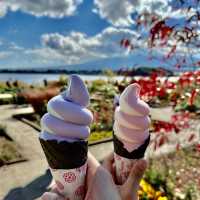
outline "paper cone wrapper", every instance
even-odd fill
[[[42,146],[43,150],[48,162],[51,172],[56,184],[58,190],[60,194],[64,196],[66,200],[83,200],[85,196],[85,182],[87,167],[87,159],[88,145],[87,141],[77,141],[73,142],[63,141],[58,142],[57,140],[45,140],[40,137],[40,142]]]
[[[87,161],[84,165],[78,168],[72,169],[67,169],[69,170],[63,169],[50,169],[53,177],[55,181],[57,188],[60,194],[61,194],[68,200],[83,200],[85,196],[85,181],[87,166]]]
[[[116,176],[118,184],[123,184],[127,179],[129,175],[130,171],[137,160],[143,158],[147,147],[150,141],[150,134],[149,136],[144,142],[143,144],[136,149],[135,148],[132,152],[128,152],[124,147],[123,143],[119,140],[115,134],[113,134],[114,153],[114,157],[116,169]]]
[[[114,153],[114,157],[116,168],[116,176],[118,184],[123,184],[127,179],[131,169],[136,161],[136,159],[128,159],[118,155],[119,154]]]

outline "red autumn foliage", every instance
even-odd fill
[[[183,112],[179,113],[176,113],[176,114],[172,116],[171,121],[172,122],[156,121],[153,123],[153,128],[154,132],[158,133],[161,132],[170,132],[174,131],[175,133],[179,133],[181,129],[188,128],[189,126],[189,113],[187,112]]]
[[[140,93],[141,97],[145,97],[150,100],[154,97],[157,97],[161,99],[166,97],[167,95],[167,89],[174,89],[176,88],[176,84],[172,82],[170,82],[167,78],[163,83],[157,78],[160,76],[164,76],[164,72],[162,71],[154,71],[149,78],[140,78],[139,80],[135,80],[135,79],[130,82],[133,83],[137,83],[141,86],[141,90]]]
[[[200,152],[200,143],[196,145],[196,149],[199,153]]]
[[[196,84],[200,84],[200,71],[189,71],[191,72],[186,72],[184,73],[180,76],[178,81],[181,87],[184,88],[196,83]]]
[[[171,57],[173,57],[171,56],[175,53],[176,49],[176,47],[178,46],[174,45],[173,46],[169,52],[165,57],[165,59],[169,59]]]
[[[191,95],[189,99],[189,104],[190,106],[194,104],[194,101],[199,91],[198,89],[193,89],[191,93]]]
[[[131,49],[129,50],[133,50],[134,46],[133,45],[129,39],[122,39],[120,42],[120,46],[126,48]]]
[[[196,135],[195,134],[191,134],[188,139],[188,142],[192,142],[194,139]]]
[[[180,143],[177,143],[176,148],[177,151],[179,151],[181,147]]]
[[[165,24],[165,20],[160,20],[162,21],[159,21],[151,28],[150,33],[150,45],[151,47],[154,46],[155,40],[157,39],[158,41],[158,39],[162,41],[165,40],[167,40],[171,34],[173,30],[173,27],[170,27]]]
[[[176,87],[176,83],[172,82],[167,79],[165,80],[163,85],[168,89],[175,89]]]
[[[160,147],[168,141],[168,138],[164,135],[163,135],[159,138],[158,147]]]

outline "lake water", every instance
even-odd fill
[[[35,83],[42,82],[44,79],[49,80],[58,80],[61,74],[48,74],[43,73],[39,74],[35,74],[17,73],[0,73],[0,81],[12,81],[19,80],[28,83]],[[81,75],[80,73],[80,75],[83,80],[86,80],[91,81],[89,80],[104,79],[104,80],[108,79],[108,77],[101,75]],[[123,76],[118,76],[114,78],[118,80],[120,80],[119,81],[123,79]]]
[[[44,79],[49,80],[58,80],[61,74],[48,74],[43,73],[39,74],[35,74],[19,73],[0,73],[0,81],[12,81],[19,80],[30,84],[39,83],[43,82]],[[80,74],[80,75],[83,80],[87,80],[89,81],[99,79],[107,80],[108,78],[107,76],[101,75],[86,75]],[[115,76],[114,79],[119,81],[123,80],[124,76]],[[171,82],[172,81],[176,81],[177,79],[177,77],[170,77]],[[162,80],[166,79],[164,78],[160,79]],[[136,79],[140,77],[135,77]]]

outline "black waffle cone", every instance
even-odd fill
[[[120,156],[123,157],[130,159],[139,159],[143,158],[146,150],[150,141],[150,134],[149,136],[144,142],[143,144],[136,149],[135,149],[131,152],[130,152],[126,150],[128,149],[124,148],[124,144],[120,141],[114,133],[113,134],[114,151],[114,152]]]
[[[41,138],[39,138],[42,147],[49,165],[52,169],[72,169],[80,167],[85,164],[86,160],[87,162],[88,142],[86,141],[78,141],[72,142],[62,141],[58,142],[57,140],[45,140]]]

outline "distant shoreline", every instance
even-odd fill
[[[79,70],[81,71],[77,71],[69,70],[71,71],[63,70],[48,70],[42,71],[44,70],[39,71],[31,70],[0,70],[0,73],[15,73],[30,74],[63,74],[61,73],[68,74],[78,74],[93,75],[100,75],[102,74],[103,76],[103,72],[101,70],[93,71],[87,71],[83,70],[85,71]]]
[[[1,74],[6,73],[11,73],[16,74],[14,73],[31,74],[74,74],[93,75],[103,75],[107,74],[105,72],[106,70],[75,70],[57,69],[46,69],[48,70],[41,69],[37,70],[33,69],[28,70],[26,69],[0,69],[0,72]],[[148,76],[153,72],[164,72],[166,76],[173,76],[175,73],[173,71],[162,68],[161,68],[141,67],[140,68],[134,69],[128,69],[110,70],[115,73],[114,74],[118,75],[131,76]],[[106,69],[108,70],[110,69]]]

